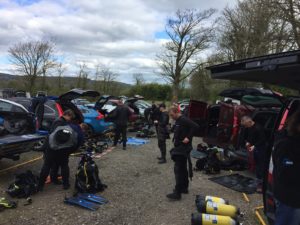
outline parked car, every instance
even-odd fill
[[[236,104],[235,101],[230,100],[222,101],[217,104],[209,105],[205,102],[195,101],[190,101],[189,110],[189,117],[194,120],[199,124],[200,128],[197,134],[202,137],[205,142],[210,145],[217,145],[221,147],[227,147],[231,146],[237,149],[241,147],[243,138],[241,134],[243,129],[241,128],[240,123],[241,118],[246,115],[251,116],[253,120],[264,126],[269,136],[272,124],[275,120],[282,102],[279,100],[281,97],[269,90],[252,88],[235,88],[233,89],[227,89],[221,92],[219,95],[225,98],[233,98],[243,103],[241,104]]]
[[[103,114],[107,114],[112,113],[115,108],[117,107],[119,99],[118,97],[106,95],[102,95],[95,104],[94,108],[98,111]],[[124,104],[128,105],[132,113],[129,119],[130,122],[135,122],[140,118],[139,113],[136,112],[131,106],[130,102],[127,100]]]
[[[139,115],[142,117],[144,117],[144,113],[147,108],[151,108],[152,105],[149,103],[143,100],[137,100],[134,104],[139,110]]]
[[[80,123],[84,121],[84,118],[81,112],[76,105],[72,103],[72,99],[73,100],[77,98],[86,96],[87,97],[95,97],[99,96],[99,93],[91,90],[74,89],[58,97],[53,97],[49,96],[45,97],[45,101],[43,104],[43,109],[41,112],[37,112],[36,109],[32,109],[31,107],[36,98],[29,98],[31,99],[23,98],[12,98],[11,100],[22,105],[29,111],[34,112],[36,117],[39,122],[37,125],[38,129],[44,131],[49,131],[53,122],[58,118],[62,116],[65,110],[70,109],[74,112],[76,117],[74,122]],[[45,146],[45,142],[41,142],[36,148],[36,150],[42,150]]]
[[[8,100],[0,99],[0,158],[9,158],[15,160],[19,159],[21,154],[32,150],[38,141],[44,140],[45,136],[36,133],[35,118],[33,114],[31,113],[22,105]]]
[[[92,109],[82,105],[79,105],[77,106],[82,113],[84,118],[84,123],[85,123],[89,126],[88,135],[89,136],[104,134],[104,133],[109,132],[114,130],[114,124],[111,122],[106,122],[103,114],[102,114],[94,109]]]
[[[73,103],[78,106],[81,105],[87,106],[91,104],[88,100],[79,98],[80,99],[76,99],[72,100],[72,104]]]
[[[179,103],[177,103],[181,112],[183,113],[188,106],[189,106],[190,100],[191,99],[186,99],[182,100],[177,102]]]
[[[208,68],[211,72],[212,79],[218,79],[235,80],[259,82],[276,85],[293,89],[300,91],[300,81],[299,77],[300,65],[300,50],[281,53],[246,59],[214,66]],[[264,179],[263,193],[264,205],[264,209],[270,225],[274,224],[275,212],[275,202],[273,194],[273,163],[271,159],[271,155],[274,143],[273,140],[277,132],[283,129],[288,119],[292,114],[300,109],[300,99],[299,95],[294,97],[290,97],[285,99],[276,119],[271,134],[271,138],[267,150],[269,164],[269,168]]]

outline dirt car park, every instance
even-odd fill
[[[259,224],[255,216],[254,208],[262,205],[262,196],[258,194],[248,195],[250,202],[246,202],[242,194],[238,192],[223,187],[208,180],[210,176],[206,175],[201,172],[195,172],[193,180],[190,187],[190,194],[184,195],[182,200],[177,202],[171,202],[164,196],[172,191],[174,183],[173,164],[168,155],[168,160],[167,164],[159,165],[156,158],[158,154],[157,142],[154,137],[149,143],[142,146],[129,146],[127,152],[118,147],[101,158],[96,160],[99,167],[100,175],[104,183],[109,186],[101,195],[105,197],[109,200],[108,204],[102,206],[98,211],[94,212],[68,205],[63,203],[65,196],[71,196],[73,192],[72,188],[67,191],[62,190],[62,187],[48,184],[43,191],[32,196],[33,201],[32,205],[24,206],[25,199],[18,199],[18,207],[15,209],[9,209],[1,212],[0,225],[12,224],[35,225],[35,224],[56,225],[62,224],[79,225],[87,224],[138,225],[144,224],[151,225],[164,225],[162,224],[183,225],[190,224],[191,217],[191,213],[196,212],[195,201],[195,196],[198,194],[218,196],[224,198],[234,205],[238,206],[244,214],[243,224],[252,225]],[[0,196],[6,196],[5,191],[8,186],[13,180],[14,174],[22,172],[26,170],[31,170],[35,173],[39,173],[41,166],[42,160],[38,160],[14,169],[9,170],[0,174],[0,188],[1,192]],[[35,152],[22,154],[20,161],[15,161],[3,159],[0,163],[0,170],[23,163],[41,156],[41,153]],[[70,157],[71,179],[71,183],[74,183],[74,176],[79,158],[77,157]],[[194,144],[201,142],[201,139],[195,139]],[[171,149],[171,140],[168,144],[168,149]],[[221,174],[231,173],[222,171]]]

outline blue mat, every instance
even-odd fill
[[[127,139],[127,145],[131,145],[138,146],[146,144],[150,142],[149,140],[142,139],[130,137],[130,138]]]

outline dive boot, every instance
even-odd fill
[[[158,164],[163,164],[167,163],[166,159],[162,158],[163,159],[159,160]]]
[[[175,192],[169,194],[167,196],[165,196],[171,200],[178,201],[176,200],[181,200],[181,193]]]

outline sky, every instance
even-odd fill
[[[127,83],[133,83],[132,73],[142,73],[147,82],[157,82],[160,78],[156,75],[158,68],[155,59],[156,54],[162,49],[162,45],[168,40],[164,31],[166,20],[175,13],[177,9],[195,8],[201,10],[212,8],[218,9],[218,13],[226,6],[232,4],[233,0],[109,0],[0,0],[0,72],[4,72],[14,74],[14,70],[9,60],[7,51],[9,47],[19,42],[24,42],[33,40],[50,39],[55,42],[57,58],[63,62],[67,67],[66,75],[75,75],[80,63],[86,63],[90,71],[90,78],[93,78],[94,69],[95,65],[100,63],[110,68],[119,75],[117,80]]]

